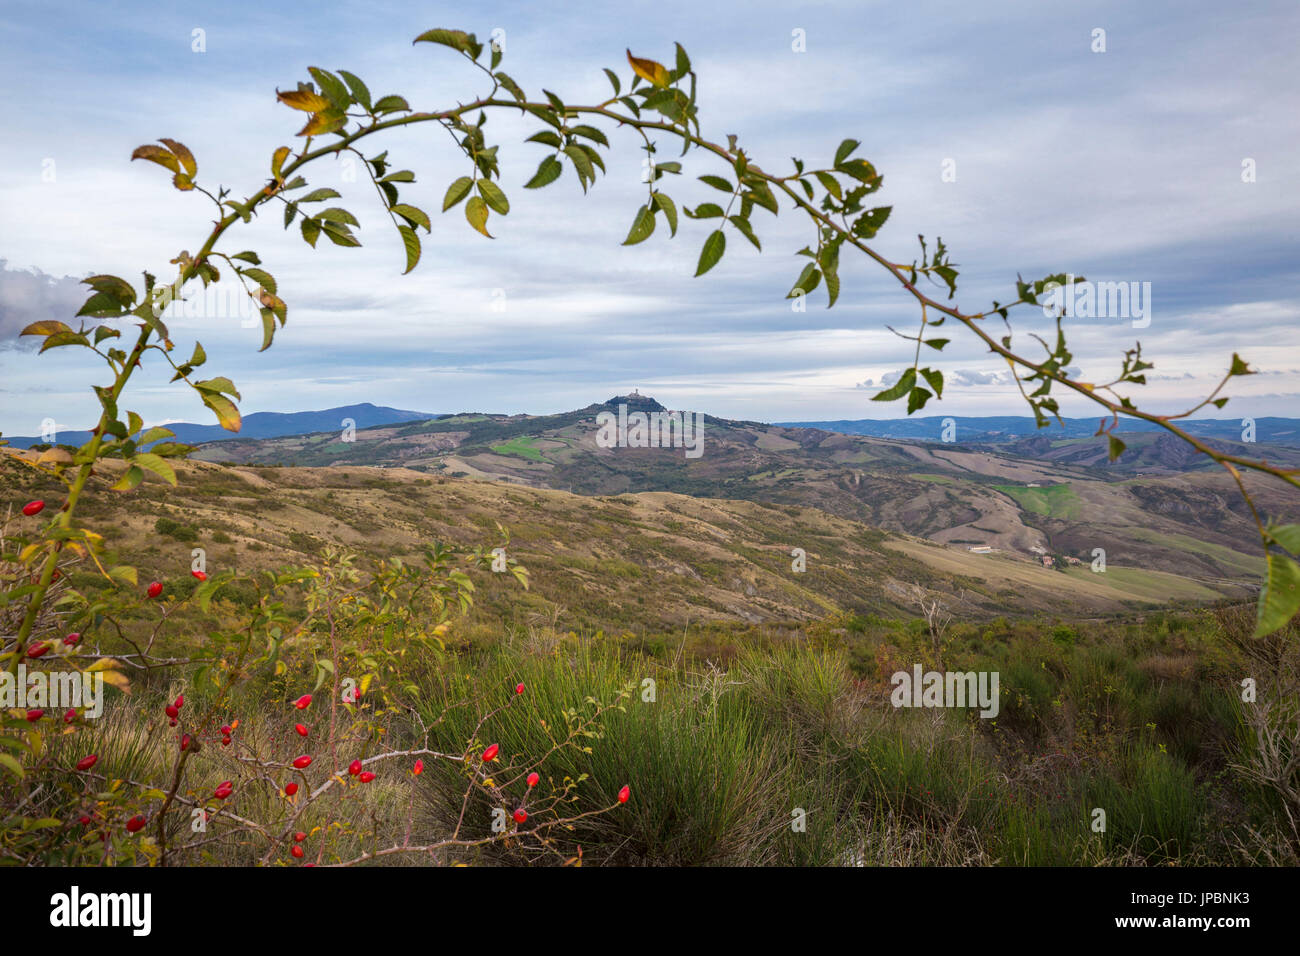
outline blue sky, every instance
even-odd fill
[[[45,417],[74,428],[93,421],[92,363],[66,348],[38,357],[14,333],[38,317],[71,320],[84,295],[75,280],[93,273],[167,275],[176,252],[200,246],[213,213],[207,199],[173,190],[160,167],[128,160],[133,147],[166,136],[185,142],[198,157],[200,182],[246,194],[263,183],[273,148],[293,144],[302,119],[273,98],[318,66],[357,72],[376,94],[400,92],[417,108],[441,108],[484,92],[480,75],[445,48],[409,41],[432,26],[505,33],[505,68],[534,97],[545,87],[576,103],[607,96],[603,65],[629,76],[623,49],[671,63],[675,39],[688,49],[699,77],[703,133],[719,141],[732,132],[764,168],[785,172],[791,155],[822,165],[850,135],[886,178],[878,200],[895,208],[875,247],[897,261],[914,257],[917,233],[943,236],[963,270],[957,303],[972,310],[1013,296],[1014,279],[1068,270],[1100,281],[1151,282],[1151,325],[1140,330],[1119,319],[1077,319],[1071,333],[1077,365],[1089,380],[1109,379],[1136,338],[1157,366],[1141,396],[1157,411],[1178,411],[1210,390],[1235,349],[1265,374],[1238,383],[1224,415],[1297,415],[1299,363],[1300,100],[1295,52],[1300,5],[1280,3],[750,3],[568,4],[226,3],[210,10],[170,4],[89,3],[0,4],[0,77],[11,98],[0,168],[0,431],[31,435]],[[673,407],[757,420],[889,417],[902,409],[867,400],[911,355],[884,327],[914,324],[909,298],[879,268],[844,254],[841,303],[827,311],[819,291],[801,315],[783,298],[800,269],[792,254],[812,237],[795,215],[755,213],[763,255],[731,235],[727,256],[707,277],[691,278],[706,226],[687,220],[674,241],[662,229],[639,247],[620,247],[644,191],[636,138],[612,132],[607,174],[585,198],[571,171],[545,191],[522,190],[545,149],[521,141],[541,125],[500,114],[488,122],[489,141],[500,143],[511,215],[492,219],[493,242],[471,231],[459,210],[437,214],[447,183],[469,171],[445,133],[430,126],[396,132],[382,144],[420,179],[403,194],[435,217],[419,268],[404,278],[402,248],[366,181],[347,183],[339,165],[324,161],[308,172],[313,185],[336,187],[362,223],[363,249],[309,248],[272,213],[232,232],[222,249],[257,248],[289,306],[289,324],[268,353],[237,318],[191,318],[171,325],[180,351],[202,340],[211,374],[227,374],[242,388],[244,412],[317,408],[367,401],[428,411],[557,412],[638,388]],[[959,333],[936,364],[950,377],[945,401],[925,414],[1016,414],[1024,410],[1001,365]],[[127,403],[149,422],[210,419],[196,398],[147,370],[132,382]],[[665,188],[683,205],[714,198],[695,175],[726,170],[695,154]],[[1024,311],[1018,331],[1044,331],[1046,320]],[[792,31],[805,31],[806,52],[792,50]],[[192,51],[193,30],[204,30],[206,52]],[[1106,52],[1092,52],[1097,28],[1105,30]],[[1066,414],[1091,413],[1084,403],[1066,403]],[[1248,158],[1256,181],[1241,181]]]

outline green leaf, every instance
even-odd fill
[[[554,181],[561,175],[563,168],[562,163],[553,155],[548,155],[541,162],[534,176],[525,184],[525,188],[534,189],[543,187]]]
[[[1229,374],[1231,376],[1241,376],[1255,374],[1249,367],[1247,363],[1234,353],[1232,357],[1232,362]]]
[[[730,182],[719,176],[710,174],[699,176],[699,180],[719,190],[730,194],[735,190]]]
[[[471,177],[463,176],[454,181],[449,187],[444,197],[442,211],[445,212],[456,205],[467,196],[474,183]]]
[[[321,90],[330,101],[333,107],[339,110],[345,110],[352,104],[352,97],[346,85],[330,72],[316,67],[308,67],[308,71],[316,81]]]
[[[276,328],[276,321],[274,313],[269,308],[261,308],[260,315],[263,326],[263,342],[259,351],[264,351],[270,347],[273,341]]]
[[[301,229],[304,240],[314,248],[321,231],[321,227],[315,220],[308,218],[304,218],[301,223]]]
[[[327,237],[336,245],[346,247],[358,247],[362,244],[351,232],[346,225],[341,225],[337,223],[325,220],[317,220],[320,228]]]
[[[383,97],[378,101],[374,105],[373,111],[380,114],[397,111],[410,111],[409,105],[405,98],[397,95],[389,95]]]
[[[908,413],[909,415],[925,406],[932,394],[924,388],[917,386],[908,394]]]
[[[902,375],[896,384],[872,397],[872,401],[894,401],[906,394],[910,393],[916,382],[916,369],[908,368]]]
[[[486,225],[489,213],[488,208],[482,197],[477,195],[471,197],[466,204],[465,211],[466,218],[472,227],[488,238],[493,238],[487,230]]]
[[[664,193],[654,192],[651,197],[655,207],[664,213],[670,229],[670,236],[675,236],[678,223],[678,214],[674,201]]]
[[[585,193],[588,182],[594,182],[595,175],[590,158],[582,148],[574,143],[564,148],[563,152],[569,156],[574,165]]]
[[[241,274],[251,279],[264,289],[274,294],[277,292],[277,285],[273,277],[268,273],[260,269],[252,267],[248,267],[240,270]]]
[[[559,149],[563,146],[563,142],[560,136],[554,130],[541,130],[526,139],[525,142],[535,142],[555,148]]]
[[[943,389],[944,381],[942,373],[940,371],[924,368],[919,370],[921,375],[934,391],[935,396],[941,398]]]
[[[935,338],[928,340],[924,340],[924,344],[937,350],[941,351],[945,345],[949,343],[950,339],[940,338]]]
[[[1110,461],[1115,461],[1120,457],[1126,448],[1126,444],[1115,435],[1111,434],[1108,437],[1108,456]]]
[[[802,271],[786,298],[795,298],[798,294],[808,295],[816,288],[820,281],[821,273],[813,263],[809,263]]]
[[[655,226],[655,218],[653,210],[648,204],[639,208],[633,223],[626,238],[622,244],[626,246],[638,244],[646,239],[653,233]]]
[[[438,28],[426,31],[418,36],[412,43],[429,42],[444,45],[462,52],[468,52],[471,48],[471,36],[463,31],[442,29]]]
[[[614,96],[619,96],[621,92],[621,83],[618,76],[613,71],[608,68],[604,68],[604,71],[608,78],[613,88]]]
[[[1288,525],[1275,526],[1268,529],[1268,534],[1272,541],[1293,554],[1300,555],[1300,524],[1286,524]]]
[[[161,477],[174,487],[178,484],[174,469],[167,461],[156,454],[144,452],[136,455],[132,460],[133,464],[151,471]]]
[[[573,135],[585,137],[604,146],[609,147],[608,139],[602,131],[589,125],[579,125],[573,127],[570,131]]]
[[[396,204],[391,207],[391,211],[400,216],[406,219],[414,225],[420,225],[424,227],[427,233],[431,231],[431,225],[429,217],[423,210],[408,204]]]
[[[509,212],[509,204],[506,196],[497,183],[486,179],[480,179],[477,183],[477,187],[484,200],[491,209],[503,216]]]
[[[851,139],[844,139],[835,153],[834,164],[837,167],[852,154],[855,149],[860,145],[859,141]]]
[[[372,110],[371,96],[367,87],[360,79],[350,72],[340,69],[338,73],[346,83],[354,99],[368,111]]]
[[[761,251],[761,244],[755,235],[751,225],[747,219],[738,215],[731,215],[729,220],[755,247]]]
[[[398,228],[404,243],[407,261],[407,265],[404,274],[410,273],[414,269],[420,258],[421,252],[420,240],[414,229],[408,226],[399,226]]]
[[[688,207],[685,208],[686,215],[690,218],[696,219],[713,218],[720,218],[724,216],[724,210],[718,204],[712,203],[702,203],[693,210]]]
[[[717,229],[706,238],[702,248],[695,276],[697,277],[706,273],[715,266],[722,257],[725,251],[726,239],[722,229]]]
[[[298,203],[320,201],[332,198],[340,198],[341,194],[334,189],[326,187],[317,189],[295,201]]]
[[[111,487],[111,490],[120,491],[128,491],[133,489],[139,485],[143,480],[144,476],[144,472],[139,466],[131,465],[124,473],[120,479]]]
[[[522,104],[527,98],[524,92],[514,80],[506,73],[499,71],[494,75],[502,86],[509,91],[514,98]]]
[[[1254,636],[1263,637],[1276,631],[1287,624],[1300,608],[1300,565],[1288,557],[1270,553],[1267,557],[1267,580],[1259,599],[1257,625]]]
[[[344,209],[336,207],[332,207],[321,211],[316,214],[316,218],[322,221],[336,223],[343,223],[354,226],[359,226],[359,223],[353,214]]]

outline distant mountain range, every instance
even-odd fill
[[[289,413],[257,412],[244,416],[240,432],[230,432],[217,425],[204,425],[182,422],[170,423],[165,426],[174,432],[178,441],[195,444],[233,439],[269,439],[289,436],[332,431],[342,432],[346,418],[358,429],[414,421],[430,421],[441,416],[420,412],[362,403],[320,410]],[[55,438],[58,444],[80,445],[90,438],[90,431],[60,431]],[[26,448],[45,442],[40,436],[6,437],[13,448]]]
[[[207,444],[193,455],[198,460],[239,466],[380,467],[601,497],[645,493],[679,493],[701,499],[749,501],[779,507],[807,507],[890,533],[921,536],[962,557],[963,575],[976,547],[1012,560],[1038,562],[1047,553],[1090,563],[1094,548],[1104,549],[1111,567],[1107,581],[1127,577],[1156,592],[1165,587],[1142,573],[1171,574],[1221,595],[1252,583],[1259,573],[1258,532],[1229,475],[1175,437],[1159,431],[1123,432],[1128,448],[1118,461],[1109,462],[1106,439],[1094,437],[1095,421],[1082,436],[1063,435],[1059,427],[1034,432],[1031,419],[957,419],[955,442],[875,436],[672,413],[702,424],[702,446],[668,441],[663,406],[648,395],[629,395],[554,415],[461,414],[362,429],[348,442],[337,431],[270,439],[240,438]],[[1300,444],[1242,443],[1239,421],[1230,438],[1203,438],[1215,446],[1300,469]],[[1262,483],[1255,500],[1265,515],[1294,515],[1294,494]],[[662,445],[633,441],[635,412],[660,413]],[[1300,427],[1296,420],[1266,419],[1255,422],[1266,436]],[[963,431],[963,420],[972,435],[1002,435],[980,444]],[[935,416],[929,425],[937,434],[944,420]],[[906,426],[915,422],[876,422],[871,425]],[[1222,432],[1226,423],[1207,422]]]
[[[1045,436],[1053,440],[1092,437],[1097,431],[1100,418],[1062,419],[1063,426],[1053,421],[1049,428],[1038,429],[1032,417],[1024,416],[929,416],[920,418],[881,420],[867,419],[851,420],[778,422],[773,424],[789,427],[804,427],[849,434],[914,441],[945,441],[944,432],[950,421],[956,434],[948,440],[966,444],[991,444],[1017,441],[1027,436]],[[1300,419],[1277,417],[1253,418],[1255,426],[1254,440],[1263,443],[1280,444],[1300,447]],[[1227,419],[1190,419],[1179,423],[1184,430],[1197,437],[1242,442],[1245,429],[1242,418]],[[1122,419],[1116,433],[1160,432],[1159,426],[1135,419]]]

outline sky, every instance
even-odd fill
[[[99,413],[90,385],[108,380],[99,358],[70,347],[42,354],[16,334],[30,322],[54,317],[75,325],[88,274],[174,276],[176,253],[201,246],[215,210],[198,192],[177,192],[160,166],[128,160],[134,147],[169,136],[196,154],[200,184],[245,196],[265,183],[273,149],[296,144],[303,117],[275,100],[315,66],[357,73],[375,94],[402,93],[416,109],[442,109],[486,93],[484,76],[444,47],[410,41],[435,26],[503,39],[503,68],[535,99],[545,87],[572,103],[595,103],[610,95],[602,66],[631,78],[624,50],[672,64],[675,40],[687,49],[698,77],[702,133],[717,142],[734,133],[759,166],[785,174],[792,156],[823,166],[848,136],[885,177],[875,201],[894,210],[873,246],[894,262],[914,259],[918,234],[943,237],[961,271],[956,304],[971,312],[1014,297],[1015,279],[1066,272],[1143,289],[1144,317],[1075,317],[1067,322],[1077,372],[1091,382],[1114,379],[1122,353],[1139,340],[1155,368],[1133,398],[1156,413],[1182,412],[1214,388],[1236,350],[1262,374],[1234,381],[1223,417],[1300,414],[1300,125],[1299,6],[1293,2],[909,3],[661,2],[654,5],[482,2],[473,5],[231,2],[214,5],[0,1],[0,80],[11,98],[0,162],[0,433],[37,434],[48,417],[64,428],[87,427]],[[335,187],[361,222],[362,248],[307,247],[276,209],[228,233],[221,250],[256,249],[289,306],[289,324],[261,354],[260,332],[217,304],[169,323],[182,359],[201,340],[210,375],[228,375],[241,390],[243,412],[305,410],[366,402],[428,412],[560,413],[637,389],[674,408],[759,421],[889,418],[905,411],[869,398],[911,361],[912,346],[886,329],[914,330],[916,304],[882,268],[848,249],[841,257],[842,298],[829,310],[820,288],[799,313],[785,297],[802,267],[794,253],[816,237],[796,212],[754,213],[762,254],[731,231],[726,256],[707,276],[692,278],[708,224],[685,219],[673,240],[662,226],[639,246],[621,245],[646,190],[637,135],[608,125],[607,171],[585,197],[572,170],[543,190],[523,190],[547,148],[523,141],[543,124],[505,111],[488,118],[487,141],[499,144],[510,215],[491,218],[492,241],[472,231],[459,208],[439,214],[447,184],[470,169],[450,137],[432,124],[396,131],[371,147],[418,175],[402,196],[433,215],[420,266],[405,277],[402,245],[368,182],[332,159],[306,169],[313,187]],[[949,380],[943,401],[922,414],[980,415],[1028,413],[1004,365],[958,327],[944,353],[929,356]],[[123,403],[149,422],[212,420],[193,393],[150,365],[133,378]],[[692,152],[660,185],[683,207],[720,197],[696,176],[729,173],[717,160]],[[1019,347],[1052,326],[1040,311],[1012,312]],[[1065,415],[1092,414],[1082,399],[1062,402]],[[681,151],[659,136],[661,162]]]

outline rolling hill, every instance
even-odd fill
[[[931,542],[973,561],[1011,559],[1040,562],[1044,554],[1091,564],[1101,550],[1107,564],[1175,575],[1213,590],[1253,587],[1262,567],[1255,528],[1228,475],[1196,468],[1167,473],[1139,474],[1098,463],[1099,439],[1061,439],[1075,450],[1056,456],[1016,443],[993,445],[922,443],[704,416],[702,454],[690,458],[682,448],[601,447],[597,417],[622,405],[647,413],[665,411],[656,400],[642,396],[622,396],[578,410],[550,416],[466,414],[359,430],[351,443],[329,433],[260,440],[233,439],[202,447],[195,457],[214,462],[325,467],[374,466],[602,497],[656,493],[820,510],[830,517]],[[1257,502],[1266,514],[1294,511],[1295,499],[1265,483],[1256,483]],[[1282,446],[1253,446],[1255,454],[1296,454]]]

